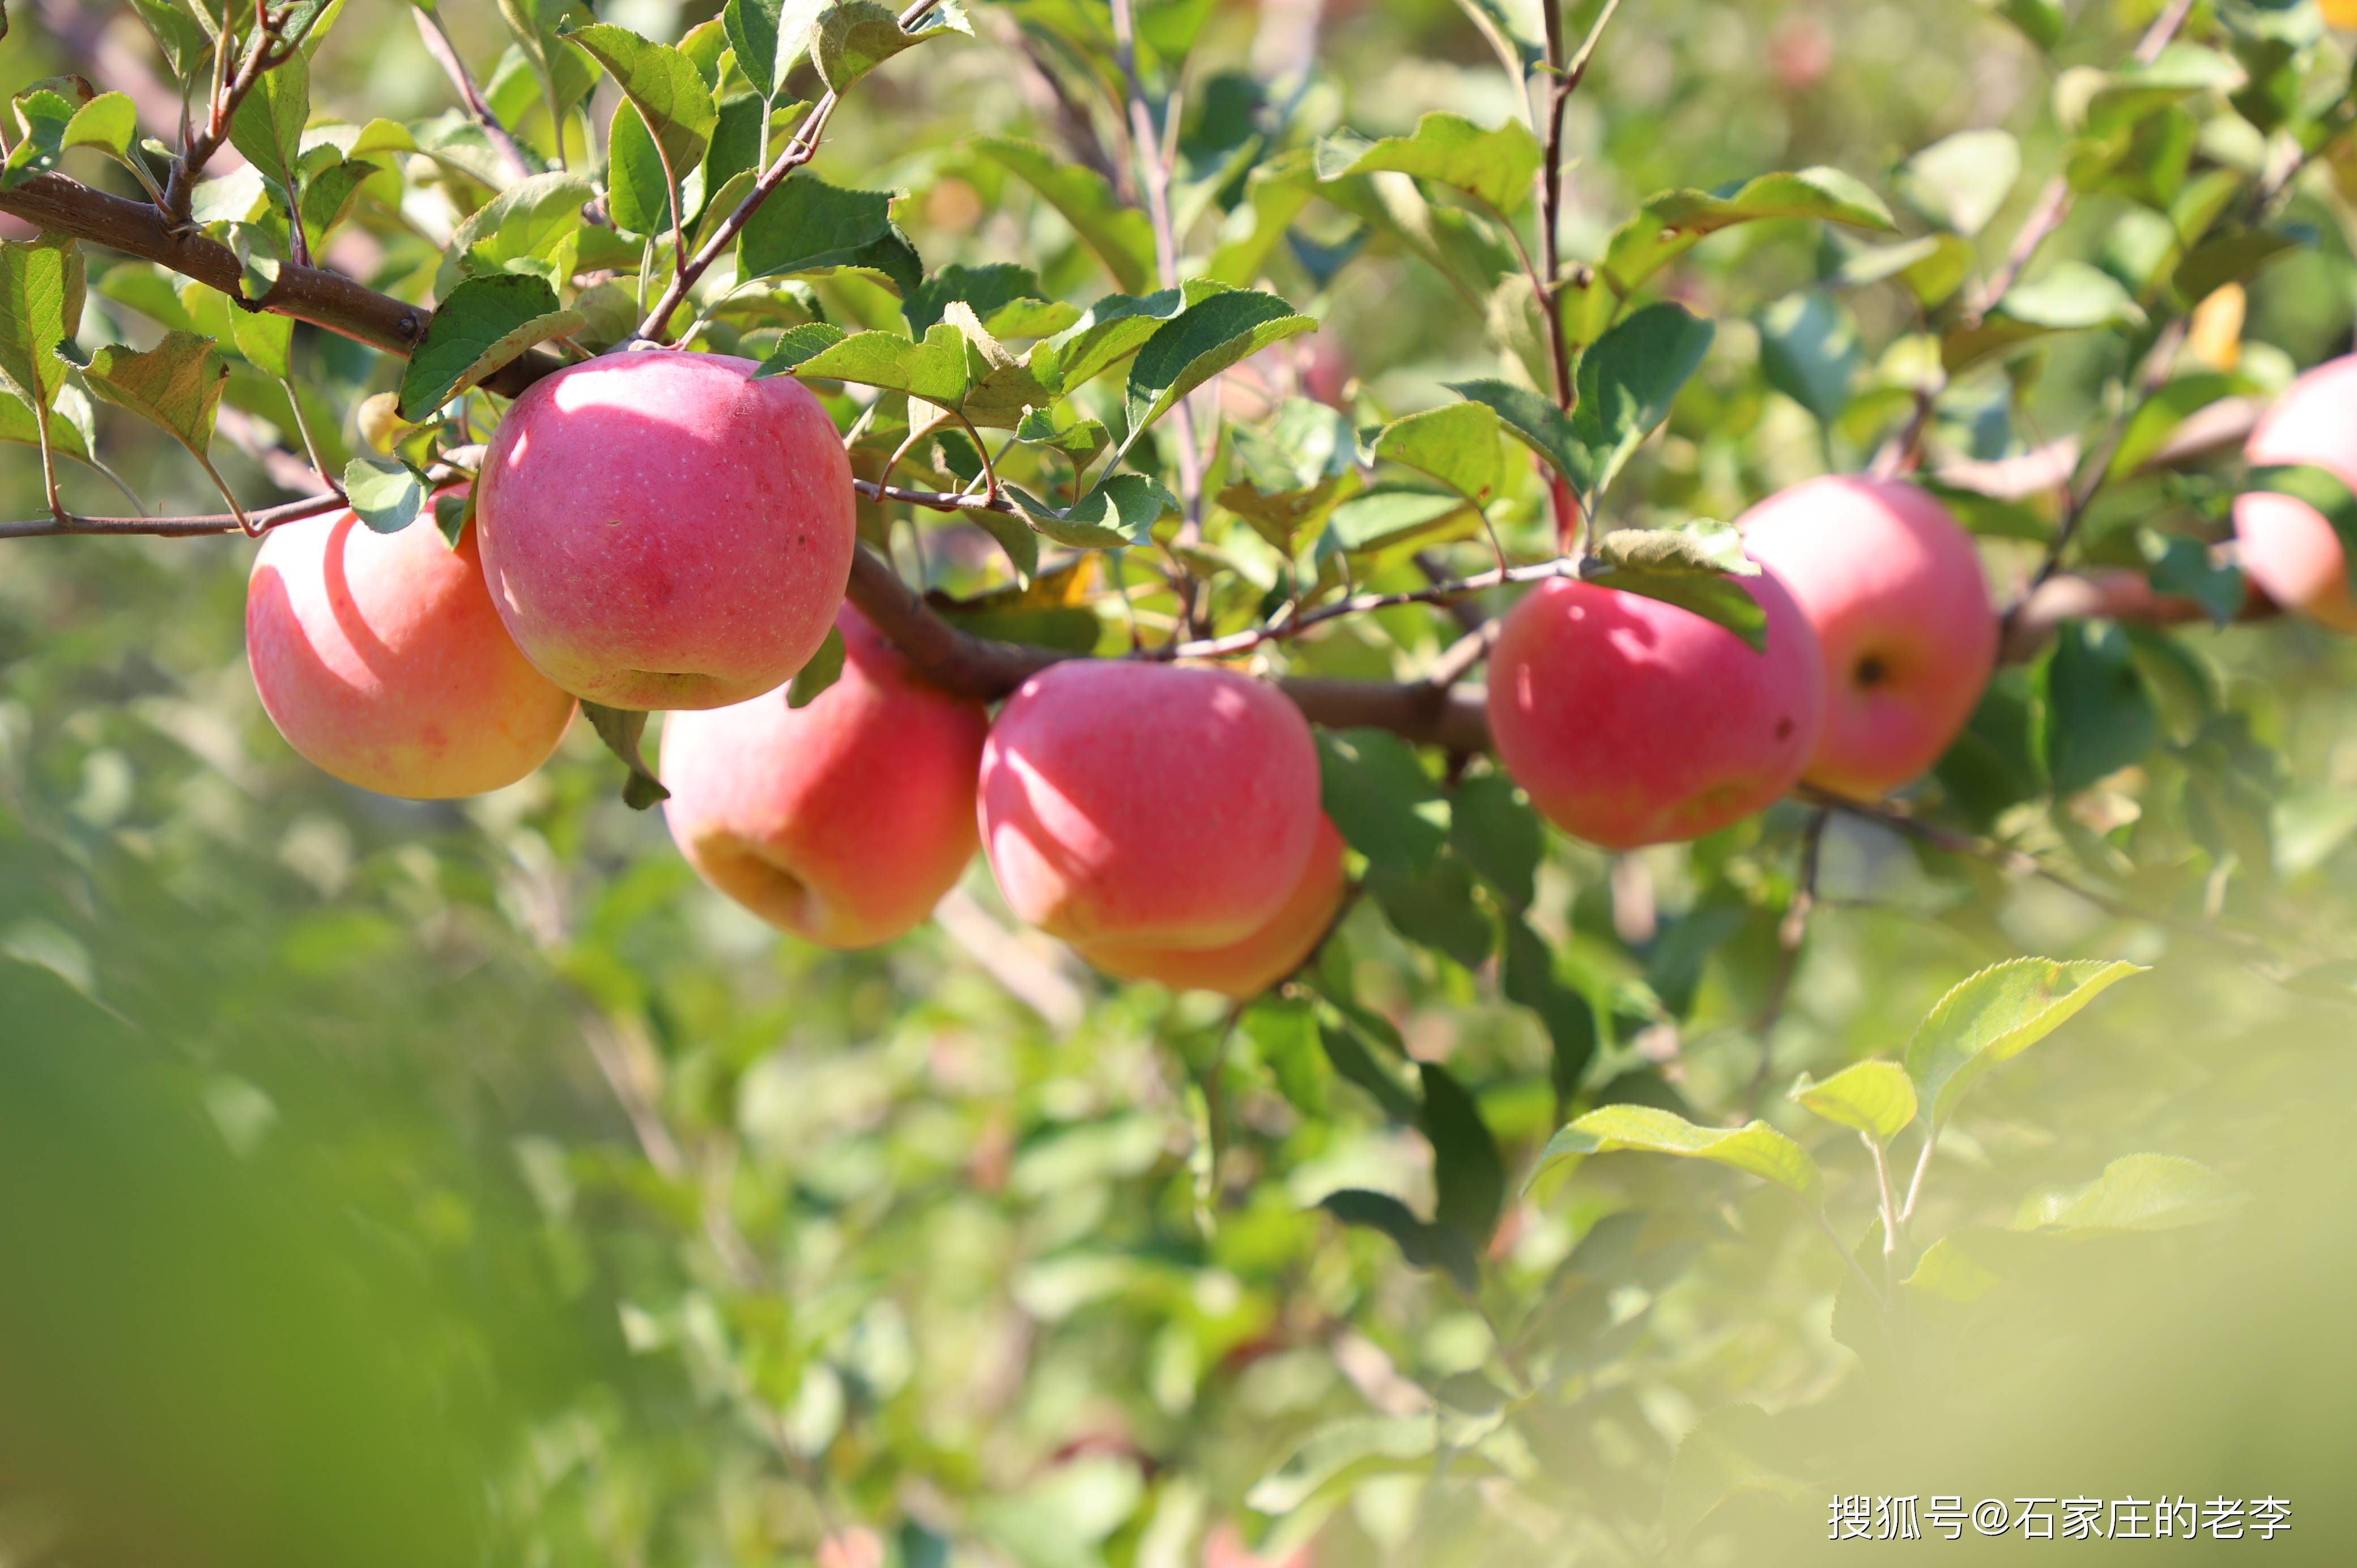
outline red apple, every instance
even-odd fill
[[[1552,579],[1526,596],[1505,618],[1490,660],[1489,717],[1501,759],[1543,814],[1575,836],[1613,850],[1697,837],[1764,808],[1796,783],[1816,744],[1824,705],[1823,660],[1809,624],[1782,584],[1768,572],[1737,580],[1766,612],[1765,652],[1701,616],[1664,602],[1570,578]]]
[[[653,350],[611,354],[551,374],[515,401],[492,440],[482,468],[478,522],[492,596],[520,647],[553,681],[589,701],[629,709],[703,709],[739,703],[786,682],[819,648],[842,600],[856,542],[851,468],[831,421],[813,395],[790,376],[753,381],[753,361],[719,355]]]
[[[1270,921],[1300,886],[1320,822],[1318,762],[1308,723],[1275,688],[1227,671],[1122,660],[1077,660],[1058,664],[1028,681],[1001,712],[985,748],[979,779],[983,843],[1007,904],[1021,919],[1082,947],[1204,949],[1242,941]]]
[[[1240,999],[1253,997],[1294,972],[1311,954],[1332,924],[1346,889],[1342,838],[1321,814],[1308,865],[1293,892],[1267,921],[1241,940],[1216,947],[1199,949],[1125,947],[1108,944],[1081,948],[1082,955],[1101,971],[1123,979],[1153,981],[1176,990],[1202,988]]]
[[[1938,501],[1910,483],[1831,476],[1808,481],[1765,499],[1738,521],[1748,554],[1773,572],[1790,591],[1816,634],[1824,657],[1826,685],[1824,728],[1805,775],[1810,782],[1847,794],[1876,797],[1927,771],[1968,721],[1995,667],[2000,629],[1973,539]]]
[[[264,537],[250,575],[246,618],[246,651],[262,703],[283,736],[303,757],[344,781],[385,794],[418,799],[460,798],[504,787],[530,774],[556,746],[575,709],[575,700],[526,661],[502,623],[485,585],[472,528],[453,550],[428,517],[392,534],[376,533],[348,510],[279,525]]]
[[[2236,499],[2233,514],[2241,564],[2247,575],[2276,602],[2335,629],[2357,632],[2357,602],[2350,593],[2347,559],[2341,539],[2323,515],[2302,500],[2266,492],[2249,492]],[[2299,377],[2262,419],[2249,440],[2246,454],[2252,465],[2305,465],[2323,468],[2357,488],[2357,356],[2347,356],[2322,364]]]
[[[847,605],[838,615],[847,656],[838,679],[800,711],[789,707],[783,688],[728,707],[673,714],[666,719],[661,744],[661,777],[672,794],[664,808],[673,839],[707,882],[772,924],[833,948],[863,948],[889,940],[922,922],[962,872],[976,847],[975,782],[989,721],[982,703],[954,697],[920,681],[909,662]]]

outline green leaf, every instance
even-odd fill
[[[1226,435],[1231,480],[1219,494],[1220,504],[1242,518],[1274,546],[1289,553],[1299,531],[1320,524],[1338,503],[1357,489],[1356,435],[1346,413],[1305,399],[1289,399],[1281,403],[1266,428],[1237,427]]]
[[[1448,389],[1491,410],[1504,424],[1508,432],[1547,462],[1563,478],[1584,494],[1593,489],[1591,460],[1571,418],[1550,399],[1532,390],[1494,379],[1447,383]]]
[[[475,514],[476,492],[471,487],[462,493],[434,497],[433,507],[436,524],[450,549],[457,548]]]
[[[2024,1203],[2015,1223],[2018,1230],[2078,1233],[2157,1232],[2213,1222],[2230,1215],[2249,1201],[2250,1195],[2211,1168],[2188,1158],[2143,1152],[2113,1160],[2095,1181],[2076,1191],[2042,1194]]]
[[[1656,271],[1708,235],[1730,226],[1766,219],[1816,218],[1887,233],[1895,228],[1889,213],[1880,199],[1853,177],[1833,168],[1817,167],[1762,176],[1721,191],[1674,190],[1653,196],[1611,236],[1601,270],[1616,292],[1626,297]]]
[[[1444,851],[1421,875],[1410,875],[1393,865],[1370,863],[1365,885],[1395,930],[1407,940],[1445,954],[1469,969],[1478,969],[1488,958],[1495,941],[1494,923],[1475,900],[1473,878],[1464,861]]]
[[[1953,1235],[1936,1240],[1919,1261],[1914,1270],[1902,1283],[1910,1290],[1965,1305],[1981,1298],[2002,1283],[2002,1277],[1971,1256]]]
[[[898,391],[952,410],[961,406],[974,380],[965,339],[956,328],[945,324],[933,327],[919,343],[889,332],[871,331],[856,334],[802,360],[793,371],[801,378],[845,381]]]
[[[239,354],[264,374],[283,382],[292,377],[291,355],[294,318],[268,312],[232,310],[231,314],[231,338]]]
[[[1417,1064],[1425,1096],[1419,1124],[1434,1149],[1435,1222],[1462,1234],[1478,1251],[1485,1250],[1502,1213],[1507,1187],[1505,1166],[1494,1138],[1471,1096],[1443,1066],[1430,1062]]]
[[[1990,1067],[2010,1059],[2048,1036],[2118,981],[2143,972],[2145,967],[2122,961],[2063,961],[2028,957],[2000,962],[1964,980],[1944,995],[1916,1031],[1906,1051],[1906,1067],[1921,1101],[1928,1102],[1932,1131],[1944,1126],[1969,1089]]]
[[[1823,1180],[1818,1166],[1801,1145],[1758,1119],[1737,1130],[1698,1126],[1670,1112],[1652,1106],[1624,1103],[1607,1106],[1584,1115],[1558,1132],[1545,1146],[1532,1181],[1563,1159],[1619,1151],[1647,1152],[1705,1159],[1766,1179],[1813,1207],[1821,1201]]]
[[[64,148],[65,136],[76,113],[76,105],[62,94],[48,89],[27,91],[16,98],[13,107],[21,133],[0,169],[0,189],[13,188],[56,167]]]
[[[831,186],[806,170],[795,170],[749,219],[738,242],[738,274],[743,280],[853,268],[878,274],[905,297],[923,282],[922,264],[915,250],[889,216],[892,193],[855,190]]]
[[[1613,530],[1606,534],[1578,568],[1583,579],[1678,606],[1733,631],[1757,650],[1766,647],[1766,616],[1757,600],[1733,579],[1759,575],[1759,567],[1742,554],[1740,536],[1731,526],[1706,519],[1669,528]]]
[[[950,31],[972,35],[972,25],[956,0],[941,0],[909,30],[902,30],[895,10],[874,0],[841,0],[818,15],[812,32],[811,57],[820,76],[829,88],[840,94],[873,69],[911,46]]]
[[[675,178],[682,180],[702,162],[718,119],[717,103],[691,59],[678,48],[648,40],[617,25],[599,23],[573,27],[569,19],[557,35],[585,51],[612,76],[624,96],[639,110]]]
[[[781,333],[772,352],[755,371],[753,379],[762,379],[791,372],[823,351],[846,339],[842,329],[828,324],[813,322],[789,328]]]
[[[722,21],[740,68],[766,101],[777,98],[793,64],[806,54],[812,26],[822,7],[823,0],[728,0],[722,13]]]
[[[1635,312],[1587,349],[1577,369],[1578,403],[1573,424],[1589,453],[1594,479],[1590,498],[1602,497],[1633,452],[1667,416],[1679,392],[1699,366],[1715,336],[1715,327],[1677,304],[1663,301]]]
[[[667,234],[673,227],[678,192],[660,147],[637,107],[629,99],[617,100],[608,134],[608,213],[618,228],[637,234],[653,236]]]
[[[98,147],[119,158],[128,158],[138,134],[135,107],[126,93],[108,91],[78,108],[64,133],[61,145],[66,148],[87,145]]]
[[[1315,319],[1296,314],[1283,299],[1264,292],[1235,290],[1213,294],[1158,328],[1140,349],[1132,365],[1124,403],[1130,427],[1119,448],[1125,455],[1156,422],[1196,387],[1274,343],[1315,328]]]
[[[2064,623],[2034,676],[2042,704],[2038,732],[2039,749],[2055,798],[2067,799],[2118,769],[2143,760],[2160,741],[2159,716],[2151,693],[2133,657],[2133,647],[2126,634],[2117,625],[2073,621]]]
[[[409,526],[425,509],[430,490],[423,476],[408,464],[397,459],[364,456],[354,458],[347,467],[341,478],[351,509],[367,527],[380,533],[394,533]]]
[[[0,241],[0,381],[36,412],[48,409],[65,377],[65,367],[54,352],[78,334],[86,291],[83,256],[76,242],[65,236],[47,234],[31,241]]]
[[[1786,296],[1765,308],[1757,318],[1762,371],[1770,385],[1806,408],[1823,425],[1831,426],[1847,404],[1851,386],[1865,358],[1857,326],[1847,310],[1830,295],[1813,290]]]
[[[1855,1064],[1819,1082],[1804,1074],[1789,1094],[1792,1100],[1822,1117],[1864,1133],[1884,1146],[1915,1118],[1918,1103],[1914,1084],[1902,1064],[1871,1059]]]
[[[1514,909],[1527,908],[1535,899],[1535,872],[1544,852],[1544,831],[1539,818],[1515,782],[1500,772],[1462,779],[1451,795],[1450,847]]]
[[[1579,1092],[1587,1069],[1601,1043],[1596,1012],[1586,996],[1556,977],[1552,949],[1518,910],[1505,919],[1501,989],[1509,1001],[1532,1012],[1545,1029],[1551,1041],[1550,1083],[1557,1101],[1567,1103]]]
[[[382,170],[378,165],[365,161],[346,158],[317,169],[303,183],[300,199],[301,220],[307,239],[315,254],[325,245],[331,231],[345,220],[364,184]]]
[[[1105,371],[1137,353],[1160,327],[1218,289],[1192,284],[1186,288],[1163,290],[1142,297],[1121,295],[1107,295],[1095,302],[1061,343],[1039,346],[1031,355],[1036,369],[1052,360],[1054,375],[1040,370],[1041,379],[1061,392],[1072,392]]]
[[[2158,389],[2139,405],[2127,423],[2107,471],[2107,477],[2116,479],[2136,472],[2160,452],[2184,420],[2198,411],[2228,397],[2243,395],[2254,390],[2252,383],[2238,375],[2212,372],[2197,372],[2180,377]]]
[[[1460,493],[1478,507],[1489,500],[1502,478],[1498,417],[1485,403],[1468,401],[1407,416],[1383,428],[1373,443],[1374,456],[1421,471]]]
[[[2194,599],[2213,625],[2222,627],[2237,618],[2249,595],[2244,574],[2234,565],[2212,560],[2211,551],[2198,541],[2179,535],[2163,535],[2147,530],[2143,541],[2149,565],[2147,578],[2156,593]]]
[[[1530,198],[1544,153],[1537,140],[1521,121],[1510,118],[1493,130],[1484,130],[1458,115],[1427,112],[1412,134],[1371,142],[1344,131],[1324,138],[1316,149],[1316,175],[1322,182],[1383,170],[1403,173],[1464,190],[1500,214],[1510,215]]]
[[[1413,1122],[1420,1113],[1419,1101],[1394,1072],[1370,1054],[1362,1036],[1352,1027],[1320,1025],[1320,1044],[1338,1074],[1366,1090],[1394,1120]]]
[[[2018,28],[2040,49],[2050,51],[2062,40],[2066,28],[2066,18],[2062,0],[1990,0],[1994,10]]]
[[[1927,308],[1935,307],[1952,298],[1970,275],[1976,259],[1973,244],[1959,236],[1945,232],[1924,235],[1898,244],[1857,252],[1843,263],[1829,281],[1843,287],[1861,286],[1898,276]]]
[[[1144,212],[1123,202],[1103,177],[1081,164],[1060,157],[1036,144],[1002,137],[985,137],[973,142],[974,148],[1021,179],[1060,213],[1081,239],[1101,260],[1124,293],[1135,295],[1146,287],[1155,272],[1155,242],[1151,222]]]
[[[84,381],[93,392],[162,426],[211,472],[209,447],[228,369],[210,338],[171,330],[154,349],[137,353],[121,345],[103,345],[81,367]],[[60,355],[72,346],[59,345]]]
[[[302,132],[309,115],[308,65],[306,58],[297,50],[283,63],[264,72],[239,103],[231,120],[230,134],[232,145],[269,180],[282,190],[291,189],[296,179],[301,151]]]
[[[835,682],[842,671],[845,657],[845,646],[839,628],[831,626],[820,648],[793,677],[788,686],[787,702],[791,709],[802,709]]]
[[[629,769],[622,795],[625,804],[634,811],[643,811],[668,798],[670,793],[642,758],[640,745],[649,714],[643,711],[613,708],[584,700],[579,709],[609,751]]]
[[[985,326],[997,332],[992,319],[1022,304],[1047,305],[1038,274],[1027,266],[1006,263],[977,266],[954,264],[945,267],[906,294],[902,311],[912,333],[920,334],[943,319],[946,309],[952,302],[964,302]],[[1080,318],[1075,309],[1055,330],[1059,331]],[[1028,336],[1043,336],[1047,333],[1024,333]]]
[[[1362,728],[1317,731],[1321,770],[1321,804],[1345,840],[1370,861],[1410,877],[1421,876],[1431,867],[1447,843],[1449,831],[1449,802],[1407,741],[1386,731]]]
[[[97,467],[91,437],[88,404],[71,386],[59,388],[45,425],[52,452]],[[0,390],[0,441],[37,447],[41,444],[42,423],[38,421],[31,407],[12,391]]]
[[[1015,487],[1006,487],[1006,493],[1025,513],[1034,530],[1054,541],[1074,548],[1114,548],[1151,543],[1151,529],[1157,521],[1179,510],[1178,499],[1157,480],[1139,473],[1110,474],[1071,508],[1058,510]]]
[[[1403,1259],[1413,1268],[1445,1271],[1469,1292],[1479,1290],[1479,1255],[1471,1240],[1459,1230],[1423,1219],[1395,1197],[1360,1189],[1341,1189],[1324,1197],[1318,1206],[1344,1223],[1378,1231],[1391,1238],[1399,1247]]]
[[[2019,144],[2005,130],[1986,129],[1962,132],[1933,144],[1910,157],[1899,170],[1892,184],[1900,198],[1932,224],[1967,238],[1979,234],[2001,209],[2021,170]]]
[[[1437,1427],[1429,1415],[1351,1417],[1318,1430],[1278,1467],[1255,1484],[1244,1497],[1246,1507],[1275,1518],[1289,1515],[1324,1496],[1342,1497],[1360,1481],[1380,1474],[1430,1473],[1438,1442]],[[1386,1230],[1396,1221],[1342,1213],[1335,1199],[1382,1197],[1375,1194],[1337,1194],[1321,1205],[1350,1222]],[[1437,1259],[1417,1266],[1437,1266]]]
[[[1420,489],[1379,488],[1344,501],[1334,509],[1319,550],[1330,548],[1355,554],[1376,554],[1474,534],[1479,529],[1480,514],[1460,497]]]
[[[2228,284],[2248,280],[2271,263],[2291,252],[2309,247],[2314,242],[2302,235],[2278,231],[2228,225],[2204,236],[2176,266],[2169,280],[2174,290],[2185,300],[2199,301]]]
[[[397,408],[403,419],[422,424],[445,404],[538,344],[579,331],[587,322],[580,311],[560,307],[554,290],[544,279],[527,274],[505,274],[468,279],[441,302],[404,372]]]
[[[185,80],[210,49],[209,37],[191,16],[167,0],[134,0],[134,6],[154,38],[175,78]]]
[[[444,275],[437,277],[437,286],[455,288],[464,276],[493,274],[512,270],[533,273],[559,286],[569,281],[571,243],[585,222],[582,209],[596,197],[596,188],[581,176],[560,171],[532,176],[491,199],[459,224],[447,247]]]
[[[2144,326],[2146,315],[2124,286],[2108,274],[2080,261],[2059,261],[2036,281],[2016,285],[1978,325],[1951,331],[1943,341],[1943,360],[1952,375],[2035,338],[2057,332]]]

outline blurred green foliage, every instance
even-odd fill
[[[1817,909],[1765,1071],[1757,1026],[1779,970],[1779,930],[1811,813],[1796,803],[1691,846],[1615,859],[1551,839],[1534,870],[1527,815],[1479,763],[1450,790],[1386,737],[1332,742],[1383,781],[1353,843],[1394,842],[1307,992],[1231,1018],[1205,998],[1110,988],[1006,928],[978,867],[945,923],[879,953],[833,956],[779,938],[701,888],[583,726],[554,765],[462,806],[367,797],[289,754],[252,693],[240,651],[242,542],[14,542],[0,570],[0,1562],[846,1563],[845,1532],[872,1529],[891,1562],[1175,1568],[1236,1530],[1324,1562],[1421,1564],[1807,1560],[1832,1492],[2289,1497],[2288,1559],[2337,1561],[2348,1509],[2346,955],[2357,871],[2357,653],[2298,621],[2172,632],[2073,627],[2033,669],[2006,671],[1929,797],[1952,819],[2104,883],[2168,919],[2124,920],[2050,885],[1836,815],[1824,831]],[[2122,415],[2147,341],[2117,301],[2158,312],[2154,183],[2240,168],[2280,113],[2211,89],[2125,130],[2115,161],[2063,128],[2073,70],[2113,68],[2159,7],[2105,0],[2072,16],[2047,59],[2029,38],[2058,8],[1824,0],[1768,6],[1631,0],[1570,109],[1568,254],[1605,257],[1631,211],[1659,193],[1820,165],[1894,199],[1929,261],[1996,266],[2050,169],[2075,166],[2084,189],[2039,307],[2119,328],[1951,341],[1940,460],[2016,458],[2061,433]],[[1855,285],[1886,241],[1775,219],[1727,230],[1655,284],[1719,327],[1666,432],[1631,458],[1616,521],[1727,518],[1782,483],[1862,463],[1905,416],[1941,346],[1932,282]],[[2152,966],[2022,1059],[1991,1073],[1932,1166],[1923,1233],[1951,1236],[1971,1301],[1917,1293],[1899,1345],[1806,1213],[1774,1188],[1706,1163],[1612,1155],[1522,1189],[1566,1112],[1671,1109],[1705,1123],[1753,1104],[1822,1168],[1827,1213],[1871,1271],[1867,1152],[1768,1087],[1896,1059],[1936,1001],[1984,965],[2026,952]],[[1495,125],[1513,91],[1467,13],[1436,1],[1144,6],[1148,66],[1184,55],[1182,194],[1209,231],[1254,211],[1247,170],[1345,125],[1370,140],[1437,110]],[[1019,260],[1049,298],[1086,302],[1111,265],[973,137],[1061,144],[1073,112],[1014,44],[1020,30],[1070,92],[1094,10],[1043,0],[976,8],[977,37],[873,71],[834,120],[819,168],[831,181],[910,193],[892,209],[933,271]],[[1363,203],[1308,201],[1235,282],[1265,278],[1322,324],[1362,424],[1443,403],[1527,348],[1460,209],[1387,188],[1448,249],[1427,260]],[[233,334],[96,257],[84,346],[195,324],[239,347],[216,448],[232,490],[269,492],[299,399],[331,467],[369,445],[364,400],[395,391],[401,367],[348,341],[299,330],[290,391]],[[2235,376],[2254,393],[2347,348],[2357,286],[2337,144],[2289,193],[2299,247],[2254,274]],[[314,113],[426,122],[451,91],[402,6],[354,0],[310,63]],[[2140,475],[2105,491],[2081,523],[2083,559],[2142,570],[2168,538],[2207,539],[2229,489],[2218,474]],[[432,222],[361,185],[340,262],[381,288],[421,298],[446,262]],[[441,16],[510,124],[553,151],[544,83],[491,6]],[[2106,1188],[2079,1195],[2135,1153],[2201,1162],[2184,1229],[2113,1233]],[[210,510],[201,473],[163,434],[110,415],[99,453],[153,508]],[[1297,649],[1293,669],[1411,673],[1447,629],[1419,610]],[[88,68],[99,6],[19,4],[0,81]],[[2004,588],[2039,561],[2050,501],[1960,498]],[[925,519],[923,550],[950,585],[1001,580],[978,531]],[[1493,518],[1511,547],[1544,541],[1544,489],[1523,464],[1501,479]],[[600,18],[674,38],[712,8],[624,0]],[[818,297],[843,326],[891,325],[882,289],[839,280]],[[1222,394],[1243,427],[1315,359]],[[5,448],[10,516],[41,501],[30,449]],[[2303,102],[2347,75],[2342,44],[2312,44]],[[1987,145],[1921,155],[1943,137],[2002,125],[2019,139],[2011,166]],[[2202,35],[2313,8],[2195,7]],[[1470,519],[1422,537],[1480,568]],[[1379,584],[1415,581],[1405,551],[1367,551]],[[106,480],[69,472],[76,506],[110,510]]]

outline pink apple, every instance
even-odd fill
[[[1316,748],[1303,715],[1271,686],[1223,670],[1082,659],[1057,664],[1028,681],[1000,713],[985,750],[979,779],[983,843],[1003,894],[1017,918],[1082,947],[1210,949],[1243,940],[1272,919],[1300,885],[1318,830],[1320,782]]]
[[[485,585],[472,528],[452,550],[428,516],[391,535],[374,532],[348,511],[282,524],[265,535],[250,575],[246,618],[246,651],[262,703],[283,736],[303,757],[344,781],[382,793],[417,799],[461,798],[504,787],[533,772],[554,749],[575,709],[574,700],[525,660],[496,612]]]
[[[974,791],[989,716],[981,703],[953,697],[920,682],[905,659],[847,605],[837,616],[847,654],[839,678],[802,710],[791,709],[783,688],[728,707],[673,714],[664,721],[660,775],[672,793],[664,811],[675,842],[707,882],[772,924],[827,946],[849,950],[888,942],[924,920],[972,857],[977,843]]]
[[[1154,981],[1171,988],[1212,990],[1238,999],[1253,997],[1294,972],[1311,954],[1332,924],[1346,889],[1342,838],[1321,814],[1309,862],[1294,892],[1263,925],[1237,941],[1205,949],[1148,948],[1095,945],[1079,950],[1094,967],[1122,979]]]
[[[1542,814],[1576,836],[1612,850],[1697,837],[1760,810],[1795,784],[1815,746],[1824,708],[1823,661],[1814,636],[1791,595],[1770,573],[1737,580],[1766,611],[1766,650],[1756,651],[1735,633],[1677,606],[1571,578],[1552,579],[1529,595],[1506,618],[1490,660],[1489,718],[1500,757]]]
[[[2247,575],[2274,601],[2335,629],[2357,632],[2357,602],[2350,593],[2346,553],[2331,524],[2306,501],[2266,492],[2250,492],[2236,499],[2233,515],[2241,564]],[[2348,356],[2322,364],[2299,377],[2260,422],[2248,442],[2246,456],[2254,466],[2306,465],[2323,468],[2357,488],[2357,356]]]
[[[540,381],[515,402],[492,439],[482,470],[478,520],[491,594],[519,646],[553,681],[589,701],[629,709],[701,709],[737,703],[783,684],[817,651],[842,600],[856,542],[851,471],[833,424],[813,395],[791,377],[751,380],[752,361],[721,355],[654,350],[608,354]]]
[[[1824,656],[1826,684],[1824,727],[1805,776],[1810,782],[1844,793],[1877,797],[1931,768],[1971,716],[1995,666],[2000,629],[1973,539],[1938,501],[1910,483],[1829,476],[1796,485],[1762,501],[1738,521],[1748,554],[1775,573],[1813,628]]]

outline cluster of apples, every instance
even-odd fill
[[[724,356],[648,349],[568,367],[518,399],[486,452],[471,527],[453,550],[427,526],[380,535],[348,512],[277,528],[260,549],[249,587],[247,651],[264,708],[298,753],[349,783],[415,799],[477,794],[522,779],[554,750],[580,698],[613,707],[669,710],[659,759],[672,834],[706,881],[774,925],[840,949],[885,942],[923,920],[981,846],[1013,911],[1114,975],[1248,996],[1297,968],[1335,917],[1346,891],[1344,843],[1322,811],[1317,748],[1301,713],[1270,685],[1226,670],[1117,659],[1067,660],[1029,680],[997,713],[932,686],[843,599],[856,542],[851,471],[831,420],[804,387]],[[1765,651],[1687,609],[1568,577],[1544,583],[1506,616],[1491,660],[1489,714],[1501,760],[1542,813],[1574,835],[1615,850],[1700,836],[1759,811],[1803,779],[1848,795],[1880,795],[1928,769],[1968,719],[1995,665],[1999,629],[1973,540],[1935,499],[1906,482],[1830,476],[1781,491],[1738,521],[1758,575],[1738,580],[1767,618]],[[2254,494],[2236,509],[2244,565],[2271,596],[2339,624],[2357,625],[2331,525],[2303,502]],[[2253,437],[2255,461],[2319,463],[2357,483],[2357,357],[2304,377]],[[785,690],[833,627],[846,655],[839,679],[801,709]]]

